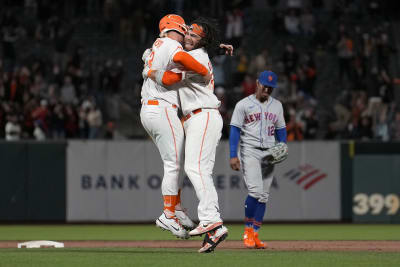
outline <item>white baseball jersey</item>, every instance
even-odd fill
[[[165,37],[163,38],[158,38],[153,44],[152,48],[152,52],[149,56],[149,65],[152,69],[175,70],[180,68],[181,66],[173,61],[173,58],[178,51],[183,51],[182,45],[175,40]],[[172,104],[179,106],[177,91],[170,87],[165,87],[156,83],[156,82],[149,78],[145,78],[142,88],[141,96],[143,100],[155,99],[159,99],[164,100]]]
[[[238,102],[235,107],[230,124],[241,129],[240,145],[245,147],[264,148],[269,148],[275,144],[275,130],[284,128],[286,127],[284,117],[282,105],[280,101],[270,96],[267,102],[261,103],[253,94]]]
[[[185,138],[185,171],[194,187],[199,200],[198,211],[198,217],[201,224],[205,224],[219,222],[223,222],[219,210],[218,195],[213,182],[213,178],[212,174],[215,162],[216,148],[219,142],[223,125],[222,117],[217,109],[220,105],[220,102],[214,94],[213,80],[208,84],[204,83],[204,78],[200,75],[193,72],[187,72],[186,77],[181,84],[181,87],[178,92],[181,103],[181,107],[184,115],[186,115],[192,111],[197,109],[202,108],[201,112],[194,114],[184,122]],[[209,69],[212,74],[212,66],[206,50],[203,47],[189,52],[194,58]]]
[[[186,72],[186,77],[180,85],[182,86],[179,90],[179,96],[181,103],[181,108],[184,115],[186,115],[192,111],[201,108],[213,108],[218,109],[220,105],[220,102],[214,93],[214,83],[212,79],[209,84],[205,84],[204,79],[201,75],[193,72]],[[200,48],[187,52],[192,56],[199,62],[207,68],[212,75],[212,65],[205,49],[204,48]]]

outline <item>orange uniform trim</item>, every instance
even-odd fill
[[[159,105],[159,101],[157,100],[149,100],[143,104],[152,105]],[[177,105],[174,104],[170,105],[174,108],[177,108]]]
[[[167,108],[165,108],[165,111],[168,122],[172,133],[174,144],[175,151],[176,157],[176,163],[179,168],[178,156],[176,144],[176,140],[173,128],[170,120],[168,114]]]
[[[182,73],[176,73],[172,71],[165,71],[163,76],[162,79],[162,83],[165,85],[169,86],[179,82],[182,80]]]
[[[198,169],[199,173],[203,186],[204,189],[205,187],[204,182],[201,171],[201,160],[202,152],[204,141],[208,127],[210,113],[207,113],[207,120],[205,129],[203,135],[201,145],[199,157],[198,164]],[[200,110],[201,112],[201,109]]]
[[[200,63],[190,55],[186,52],[182,51],[179,51],[174,55],[173,60],[176,63],[178,63],[182,65],[188,70],[193,71],[203,76],[207,76],[208,72],[207,68]]]
[[[183,121],[187,121],[190,117],[191,119],[192,113],[193,115],[201,112],[203,110],[200,108],[195,110],[194,110],[190,113],[183,117]]]

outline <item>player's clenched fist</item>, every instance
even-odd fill
[[[232,158],[230,160],[230,165],[233,170],[239,171],[240,169],[240,162],[238,158],[236,157]]]

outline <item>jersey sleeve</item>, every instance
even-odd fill
[[[238,102],[235,107],[232,116],[231,120],[230,125],[235,126],[241,129],[243,125],[245,117],[245,111],[242,102]]]
[[[286,127],[286,123],[285,122],[283,108],[282,103],[279,102],[280,106],[279,107],[279,111],[277,121],[275,123],[275,128],[277,129],[281,129]]]
[[[180,64],[184,66],[186,70],[193,71],[203,76],[207,75],[208,71],[208,69],[200,63],[189,54],[188,53],[183,51],[178,51],[173,57],[173,61]]]
[[[165,71],[162,78],[162,82],[163,84],[168,86],[172,85],[181,81],[183,76],[182,73],[176,73],[172,71]]]

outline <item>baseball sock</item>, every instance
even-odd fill
[[[255,211],[254,221],[254,225],[253,227],[255,232],[257,232],[261,226],[266,209],[266,203],[258,202],[257,200],[257,203]]]
[[[175,208],[177,201],[178,196],[176,195],[165,195],[163,196],[164,204],[164,212],[167,218],[171,218],[175,216]]]
[[[257,199],[249,195],[248,195],[245,202],[245,226],[248,227],[253,227],[253,224],[256,210],[257,204]]]
[[[182,210],[181,201],[181,189],[178,190],[177,201],[175,206],[175,210]]]

